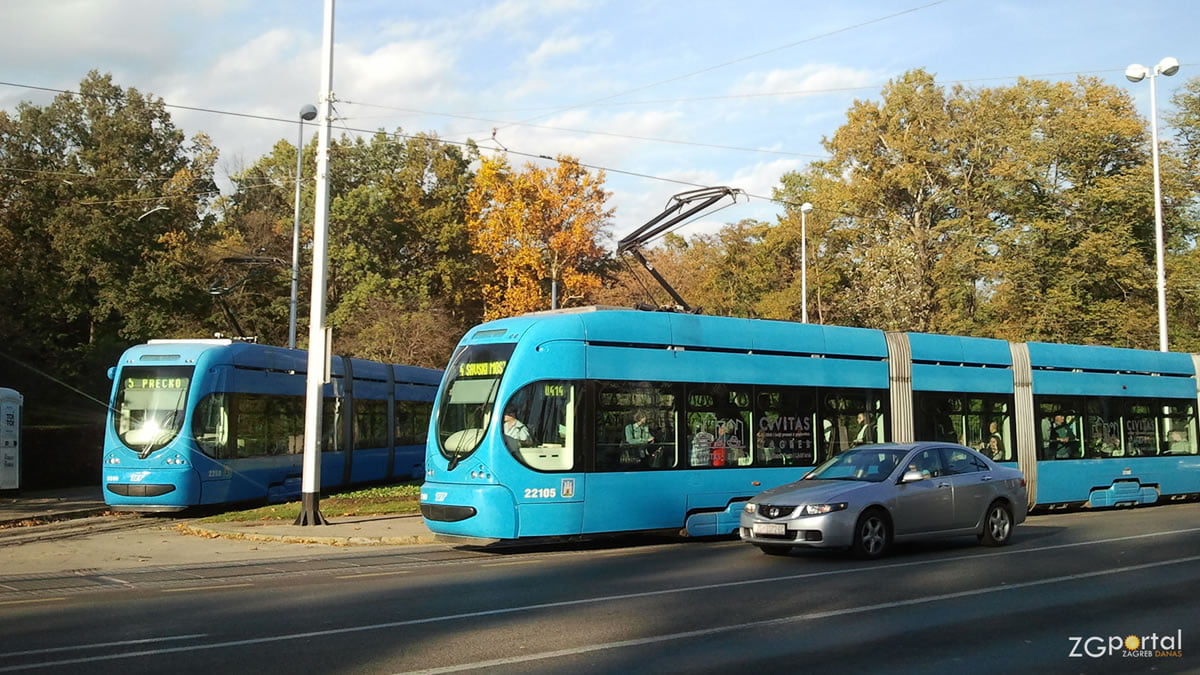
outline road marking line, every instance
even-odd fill
[[[55,597],[53,598],[43,598],[19,600],[0,601],[0,605],[5,605],[26,604],[33,603],[52,602],[65,600],[65,597]]]
[[[368,577],[408,574],[408,570],[401,570],[399,571],[391,571],[345,575],[334,577],[338,579],[346,579]]]
[[[172,589],[162,589],[161,592],[166,593],[177,593],[199,591],[207,591],[232,588],[249,587],[254,585],[249,583],[243,583],[241,584],[234,584],[218,585],[191,587]]]
[[[942,563],[964,559],[969,556],[813,572],[760,579],[752,579],[634,593],[586,598],[381,623],[187,646],[156,649],[21,665],[0,667],[0,673],[5,672],[124,659],[306,639],[417,625],[433,624],[481,617],[523,613],[535,610],[588,605],[619,600],[633,599],[813,578]],[[1089,572],[982,589],[977,589],[910,600],[786,617],[748,624],[742,623],[683,633],[596,645],[520,657],[512,661],[500,660],[411,672],[416,673],[438,673],[481,668],[488,664],[505,664],[628,646],[633,646],[706,635],[727,631],[743,631],[749,627],[775,625],[933,602],[1106,576],[1166,566],[1200,561],[1200,555]],[[994,553],[979,557],[1016,554],[1200,531],[1199,527],[1037,548]]]
[[[496,567],[520,565],[537,564],[541,562],[540,560],[526,560],[522,561],[511,561],[488,563],[481,563],[480,567]]]
[[[119,641],[104,643],[99,643],[76,645],[53,648],[48,648],[15,652],[0,653],[0,659],[36,654],[86,649],[111,647],[167,641],[193,639],[207,637],[208,634],[190,634],[175,636]]]
[[[1130,566],[1123,568],[1083,573],[989,588],[970,590],[884,603],[804,614],[643,638],[588,645],[579,647],[437,668],[403,672],[396,675],[431,675],[469,670],[480,670],[494,667],[582,654],[604,650],[648,645],[671,641],[710,636],[716,634],[753,630],[793,623],[821,620],[830,618],[919,605],[948,600],[1015,590],[1063,582],[1072,581],[1142,570],[1180,563],[1200,561],[1200,555],[1186,558]]]

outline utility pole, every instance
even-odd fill
[[[295,525],[321,525],[327,522],[320,513],[320,444],[322,436],[323,389],[331,379],[330,366],[331,332],[325,327],[328,255],[328,168],[329,141],[332,112],[332,104],[334,0],[325,0],[323,51],[319,119],[314,226],[312,291],[307,368],[302,485],[302,508]]]

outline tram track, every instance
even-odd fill
[[[64,519],[22,521],[0,529],[0,547],[17,546],[30,543],[56,541],[105,533],[145,529],[162,526],[162,521],[135,515],[122,515],[106,514]]]

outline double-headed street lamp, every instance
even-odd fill
[[[800,208],[802,224],[801,231],[801,265],[802,287],[802,323],[808,323],[807,300],[807,288],[806,269],[807,263],[806,240],[806,215],[814,209],[811,203],[804,202]]]
[[[288,347],[294,349],[296,346],[297,322],[297,302],[299,267],[300,212],[301,202],[301,181],[303,146],[303,122],[314,120],[318,113],[316,107],[310,104],[306,104],[299,110],[299,134],[297,148],[297,160],[295,178],[295,197],[292,251],[292,262],[291,285],[289,331],[289,338]]]
[[[1168,351],[1166,313],[1164,248],[1159,163],[1155,81],[1158,75],[1173,76],[1179,69],[1179,62],[1174,57],[1165,57],[1152,70],[1140,64],[1131,64],[1124,73],[1129,81],[1138,82],[1148,77],[1150,81],[1150,117],[1152,133],[1152,155],[1155,219],[1156,261],[1160,350],[1164,352]]]

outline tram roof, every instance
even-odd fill
[[[596,343],[649,345],[685,349],[766,353],[820,354],[882,359],[888,356],[884,332],[878,330],[770,320],[737,318],[604,307],[588,307],[575,309],[533,313],[483,324],[468,335],[468,340],[493,337],[499,341],[515,339],[517,335],[532,337],[537,340],[570,337]]]

